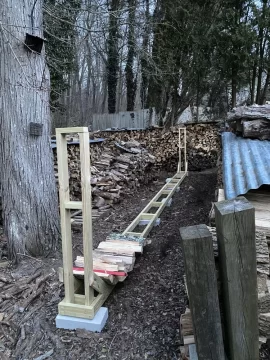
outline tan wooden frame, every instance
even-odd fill
[[[60,315],[64,315],[92,319],[104,302],[114,287],[106,283],[93,272],[92,237],[92,221],[91,214],[92,210],[91,203],[90,162],[89,139],[88,127],[78,127],[76,128],[61,128],[56,129],[56,136],[58,167],[61,227],[62,241],[63,265],[63,277],[65,289],[65,297],[63,301],[59,303],[58,310]],[[68,159],[66,134],[79,133],[79,137],[81,172],[82,201],[70,201],[69,186]],[[71,218],[70,209],[82,209],[83,219],[83,241],[84,263],[84,281],[76,279],[73,274],[72,236],[71,227]],[[94,296],[94,289],[99,294]]]
[[[177,171],[178,173],[182,171],[183,171],[187,172],[187,164],[186,147],[186,128],[184,127],[180,127],[178,128],[179,138],[179,145],[178,143],[179,155],[178,167]],[[184,155],[184,169],[182,170],[182,151],[184,152],[183,157]],[[181,137],[182,133],[184,138],[184,142],[182,145]]]

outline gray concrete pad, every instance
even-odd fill
[[[95,316],[92,320],[81,318],[60,315],[58,314],[56,318],[56,327],[59,328],[71,330],[80,329],[84,329],[93,332],[101,332],[106,323],[106,322],[108,318],[108,309],[104,307],[101,307]]]

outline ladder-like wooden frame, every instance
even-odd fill
[[[170,179],[167,182],[162,188],[126,229],[123,233],[123,235],[137,236],[143,238],[147,237],[149,233],[154,225],[157,219],[169,202],[175,192],[179,187],[182,182],[187,175],[187,167],[186,144],[186,128],[179,127],[179,156],[178,169],[176,174]],[[135,232],[136,227],[139,226],[142,220],[147,220],[148,222],[147,226],[140,232],[139,231]],[[182,153],[183,151],[184,164],[184,168],[182,171]],[[182,144],[181,137],[183,135],[184,141]],[[169,142],[167,146],[170,146]],[[162,200],[159,199],[162,198]]]
[[[96,313],[103,304],[113,289],[118,280],[116,276],[112,284],[109,284],[102,279],[94,272],[93,267],[92,238],[92,221],[91,214],[92,210],[91,197],[89,136],[88,127],[66,128],[56,129],[56,136],[58,167],[60,208],[62,240],[63,262],[63,269],[60,269],[60,277],[63,278],[65,289],[65,297],[63,301],[59,303],[58,308],[59,314],[89,319],[93,319]],[[186,128],[179,128],[179,156],[178,171],[163,187],[127,228],[122,235],[129,235],[134,237],[143,238],[147,237],[158,217],[160,215],[187,174],[186,147]],[[69,186],[68,159],[66,134],[78,133],[79,137],[81,172],[82,201],[70,201]],[[82,280],[74,276],[73,267],[71,220],[70,210],[77,210],[81,208],[83,215],[83,242],[84,264],[84,279]],[[141,232],[134,232],[134,229],[140,224],[141,220],[146,220],[147,224]],[[182,164],[182,151],[183,153],[184,170]],[[180,140],[183,134],[184,143]]]
[[[94,273],[93,268],[92,241],[92,220],[91,216],[92,208],[91,203],[90,162],[89,139],[88,127],[56,128],[56,135],[58,166],[60,211],[62,240],[63,264],[63,278],[65,289],[65,297],[63,301],[59,303],[58,310],[60,315],[64,315],[84,318],[93,319],[96,313],[110,294],[114,286],[107,283]],[[69,186],[68,157],[66,134],[79,133],[81,173],[82,201],[70,201]],[[83,217],[83,242],[84,264],[84,280],[80,280],[73,276],[73,270],[72,239],[70,209],[82,209]]]

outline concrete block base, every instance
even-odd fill
[[[93,332],[101,332],[106,323],[106,322],[108,318],[108,309],[104,307],[101,307],[95,316],[92,320],[74,317],[60,315],[58,314],[56,318],[56,327],[59,328],[71,330],[80,329],[84,329]]]
[[[169,200],[166,206],[169,207],[171,206],[172,202],[172,198],[170,199]]]
[[[149,224],[150,220],[140,220],[139,225],[140,226],[145,226]],[[160,218],[156,219],[154,226],[159,226],[160,224]]]
[[[168,207],[170,207],[172,203],[172,198],[170,198],[166,205]],[[166,198],[162,199],[162,202],[165,202],[166,200]]]

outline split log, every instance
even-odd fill
[[[99,243],[98,249],[111,249],[120,250],[122,251],[127,250],[131,251],[135,253],[142,253],[143,251],[143,247],[137,243],[133,244],[132,242],[128,242],[112,240],[112,241],[107,242],[104,241]]]
[[[270,294],[265,294],[263,295],[259,295],[258,302],[258,309],[259,313],[270,313]]]
[[[95,207],[99,208],[105,205],[106,202],[104,198],[100,196],[97,196],[96,201],[94,205]]]
[[[242,106],[234,108],[232,111],[228,113],[228,117],[227,120],[230,121],[234,121],[240,119],[248,119],[252,120],[257,119],[269,119],[270,121],[270,105],[268,104],[262,105],[258,105],[254,104],[256,105],[246,106]]]
[[[259,314],[259,327],[260,335],[262,335],[268,338],[270,337],[270,313]]]
[[[243,137],[250,138],[257,138],[263,140],[269,140],[270,138],[270,120],[258,119],[259,120],[246,121],[242,121],[243,131]]]
[[[264,294],[268,292],[267,279],[267,275],[265,274],[257,274],[257,282],[258,294]]]
[[[194,333],[192,321],[191,313],[189,309],[186,309],[186,310],[185,314],[182,314],[180,319],[181,331],[181,336],[185,336],[194,335]]]

